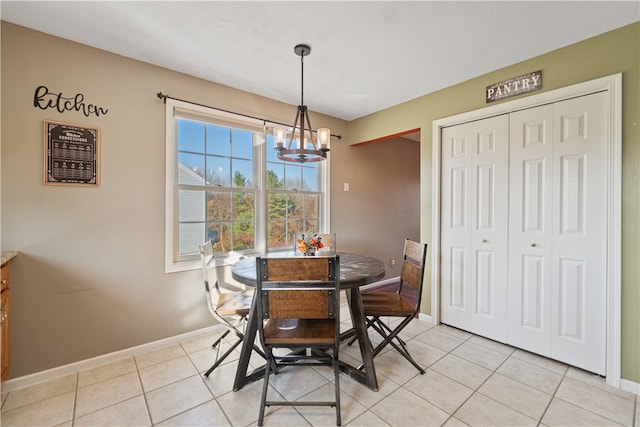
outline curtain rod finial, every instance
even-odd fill
[[[157,95],[158,98],[162,100],[166,103],[166,101],[167,95],[165,95],[161,92],[158,92]]]

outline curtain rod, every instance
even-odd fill
[[[290,126],[289,124],[277,122],[275,121],[253,116],[235,112],[223,109],[202,104],[191,101],[185,100],[178,98],[173,97],[162,93],[163,92],[157,92],[157,97],[163,101],[166,105],[166,99],[169,98],[174,100],[183,102],[202,107],[214,109],[220,111],[227,113],[234,114],[253,119],[263,121],[263,123],[271,123],[284,126]],[[331,136],[341,140],[343,136],[335,134],[331,134]]]

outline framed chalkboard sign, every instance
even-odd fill
[[[51,185],[69,185],[92,186],[98,187],[100,183],[100,129],[98,128],[51,121],[44,121],[44,184]]]

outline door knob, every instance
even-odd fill
[[[531,248],[532,247],[535,247],[536,245],[536,243],[530,243]]]
[[[487,239],[483,239],[482,242],[482,243],[486,243],[489,241]]]

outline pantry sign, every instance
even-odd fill
[[[486,87],[486,103],[492,102],[508,98],[525,93],[540,90],[542,87],[542,71],[540,70],[497,83],[491,85]]]

